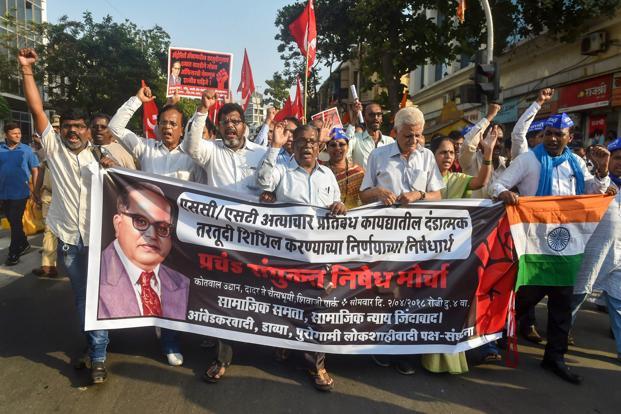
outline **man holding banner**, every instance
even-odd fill
[[[266,148],[246,139],[247,126],[244,121],[244,111],[238,104],[230,103],[225,104],[219,111],[217,115],[217,123],[222,140],[214,141],[207,141],[202,138],[204,124],[210,108],[216,103],[216,96],[213,90],[205,90],[201,98],[201,104],[193,118],[192,126],[186,140],[183,143],[185,151],[207,172],[207,184],[219,188],[223,188],[246,196],[251,195],[258,196],[260,191],[255,184],[254,173],[260,161],[266,152]],[[203,378],[208,382],[214,383],[219,381],[232,361],[233,350],[230,344],[226,341],[218,339],[216,359],[205,372]]]
[[[300,126],[293,132],[293,157],[288,165],[279,164],[277,160],[280,150],[288,141],[288,135],[284,133],[285,125],[281,123],[275,127],[272,146],[258,168],[256,176],[258,186],[265,191],[275,193],[276,201],[297,203],[328,208],[333,215],[344,215],[347,210],[345,206],[341,201],[339,186],[334,175],[330,169],[318,163],[319,147],[319,141],[317,129],[309,125]],[[325,353],[305,352],[303,357],[307,363],[315,387],[322,391],[332,391],[334,382],[325,367]]]
[[[573,139],[573,120],[563,113],[550,117],[546,122],[543,143],[516,158],[490,189],[490,195],[509,205],[518,205],[520,196],[575,195],[605,193],[609,187],[608,164],[610,153],[604,148],[599,149],[594,155],[598,162],[598,169],[595,177],[589,173],[583,160],[572,153],[566,145]],[[548,295],[548,338],[542,363],[543,368],[551,371],[566,381],[576,384],[582,383],[582,377],[572,372],[565,363],[564,356],[568,348],[568,336],[571,325],[571,302],[574,281],[548,275],[537,275],[535,283],[519,287],[516,298],[516,319],[519,320],[527,311],[544,297]],[[519,195],[509,190],[515,187],[519,190]],[[521,262],[520,273],[526,272]],[[537,263],[530,265],[534,268]]]

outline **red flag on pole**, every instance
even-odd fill
[[[288,97],[284,104],[282,109],[275,115],[274,122],[282,122],[285,118],[290,116],[294,116],[293,111],[292,112],[293,106],[290,97]]]
[[[466,0],[458,0],[457,11],[456,15],[461,24],[462,23],[463,23],[465,19],[466,5]]]
[[[150,101],[143,104],[143,123],[144,137],[154,139],[156,138],[155,128],[157,124],[158,112],[158,108],[155,101]],[[146,83],[142,79],[141,84],[142,87],[147,87]]]
[[[237,92],[241,92],[242,96],[242,101],[241,105],[245,111],[250,101],[250,98],[255,89],[252,72],[247,53],[245,48],[244,55],[244,59],[242,67],[240,83],[238,87]]]
[[[299,77],[297,79],[296,96],[293,102],[292,107],[292,115],[297,117],[298,119],[302,119],[304,116],[304,108],[302,92],[301,83]]]
[[[311,66],[312,67],[315,59],[317,42],[317,35],[316,24],[313,0],[310,0],[301,15],[289,25],[289,31],[296,42],[303,56],[307,57],[307,72]]]

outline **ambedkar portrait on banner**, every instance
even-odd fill
[[[189,278],[162,264],[172,249],[173,219],[173,206],[164,195],[160,188],[151,184],[141,183],[122,188],[116,202],[116,212],[112,221],[116,238],[102,252],[100,270],[98,319],[149,316],[158,316],[180,320],[186,319],[189,285]]]

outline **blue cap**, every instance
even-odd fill
[[[461,134],[463,136],[464,136],[470,132],[474,126],[475,125],[468,125],[462,129]]]
[[[347,141],[349,141],[349,137],[342,128],[334,127],[330,132],[330,136],[332,140],[336,140],[343,139]]]
[[[617,138],[617,139],[610,143],[607,148],[611,153],[617,150],[620,150],[621,148],[621,138]]]
[[[551,127],[560,129],[567,128],[574,126],[574,123],[570,117],[565,113],[556,114],[548,118],[545,122],[545,127]]]
[[[534,132],[538,132],[544,130],[547,119],[543,119],[539,120],[533,121],[528,129],[527,133]]]

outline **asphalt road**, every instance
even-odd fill
[[[409,412],[440,413],[621,413],[621,365],[615,362],[614,341],[609,337],[608,317],[590,305],[580,312],[574,334],[578,345],[571,348],[566,360],[586,379],[582,386],[567,384],[538,366],[544,347],[520,343],[519,367],[512,369],[500,364],[478,364],[476,352],[470,354],[470,373],[462,375],[436,375],[425,372],[414,357],[418,370],[414,376],[401,376],[393,368],[379,368],[366,356],[328,355],[328,368],[337,383],[334,392],[325,395],[313,389],[299,359],[294,359],[285,364],[274,361],[272,348],[236,342],[234,364],[219,384],[206,384],[201,380],[202,373],[213,356],[213,351],[199,347],[202,337],[182,333],[181,342],[186,363],[181,367],[169,367],[161,354],[153,328],[112,331],[107,364],[110,379],[100,386],[88,386],[88,370],[74,370],[69,361],[83,349],[84,343],[78,329],[69,282],[66,278],[47,279],[35,277],[29,272],[40,264],[38,248],[23,257],[19,265],[9,268],[0,265],[0,413],[204,413],[396,413]],[[3,264],[7,254],[8,234],[0,231],[0,260]],[[537,309],[540,331],[545,331],[545,306],[541,305]],[[41,235],[31,238],[33,246],[40,246]]]

